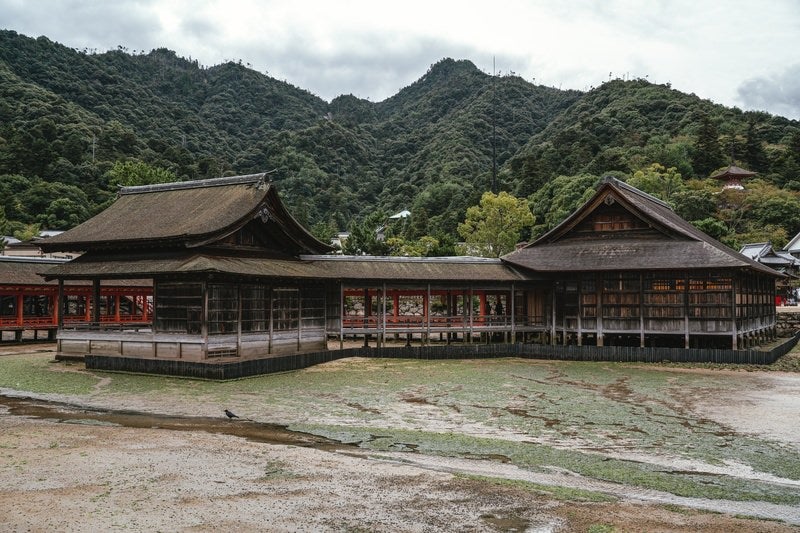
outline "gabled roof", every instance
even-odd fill
[[[746,244],[738,251],[743,255],[757,261],[762,257],[768,254],[772,251],[772,246],[768,241],[763,243],[754,243]]]
[[[141,248],[190,248],[211,244],[233,233],[255,219],[260,219],[259,228],[266,240],[289,254],[310,253],[324,253],[331,250],[330,246],[317,240],[292,218],[281,202],[273,185],[266,180],[266,174],[262,174],[122,188],[116,201],[108,208],[91,219],[67,232],[40,241],[42,249],[49,251],[84,251]]]
[[[594,196],[557,226],[533,242],[503,257],[504,261],[532,270],[542,272],[581,271],[705,269],[722,268],[750,268],[769,275],[780,276],[777,272],[738,253],[702,232],[681,218],[665,203],[623,182],[610,177],[604,179]],[[573,233],[576,227],[602,205],[618,205],[649,228],[649,232],[633,231],[621,231],[566,239]]]
[[[785,251],[775,251],[770,242],[764,243],[753,243],[744,245],[740,250],[740,253],[762,264],[768,265],[770,267],[777,270],[783,271],[800,265],[800,260]]]
[[[800,232],[794,236],[784,248],[783,250],[790,253],[795,253],[800,252]]]

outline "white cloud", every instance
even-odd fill
[[[752,78],[745,81],[738,87],[738,94],[745,107],[749,109],[760,110],[770,109],[774,113],[780,114],[789,118],[800,120],[800,63],[796,63],[780,73]]]

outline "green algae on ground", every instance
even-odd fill
[[[420,431],[362,427],[358,428],[317,425],[299,424],[290,426],[289,429],[313,434],[376,451],[415,451],[426,454],[453,457],[488,459],[505,458],[514,465],[536,472],[548,472],[553,468],[562,469],[595,479],[666,492],[680,496],[699,498],[761,501],[793,505],[800,504],[800,489],[728,476],[686,471],[677,472],[647,463],[619,459],[567,449],[560,449],[528,442],[519,442],[450,433],[435,433]]]
[[[0,388],[44,394],[88,395],[100,380],[97,376],[84,372],[65,372],[59,363],[53,362],[52,354],[47,355],[41,354],[27,355],[9,355],[0,357]]]
[[[597,503],[610,502],[617,502],[619,498],[600,492],[559,486],[547,485],[521,480],[492,477],[468,474],[456,474],[456,477],[502,486],[518,488],[528,491],[547,495],[551,498],[559,501],[584,502],[593,502]]]

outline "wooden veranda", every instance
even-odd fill
[[[338,331],[331,331],[343,341],[346,337],[362,336],[367,343],[372,336],[380,346],[388,339],[420,339],[424,344],[433,339],[450,342],[470,342],[495,338],[505,341],[524,340],[532,334],[547,332],[547,323],[545,315],[530,313],[528,292],[512,283],[503,285],[465,283],[460,285],[424,284],[398,286],[394,284],[384,283],[377,285],[341,284],[340,289],[339,314]]]
[[[54,340],[57,328],[77,328],[92,324],[103,324],[110,327],[120,327],[127,324],[150,325],[152,318],[152,286],[138,282],[118,280],[109,285],[95,287],[90,283],[82,282],[58,283],[46,282],[37,274],[65,261],[5,256],[0,259],[0,341],[5,332],[10,332],[16,342],[22,341],[25,330],[32,332],[34,340],[38,338],[40,332],[46,332],[48,340]]]

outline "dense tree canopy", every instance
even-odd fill
[[[495,152],[499,189],[526,200],[535,216],[534,236],[554,226],[589,195],[599,178],[610,173],[669,201],[683,217],[711,228],[732,246],[752,237],[790,237],[800,230],[795,211],[800,182],[800,123],[780,117],[732,109],[644,80],[612,80],[586,93],[536,85],[513,75],[493,77],[466,61],[442,59],[418,80],[382,102],[375,103],[345,94],[328,103],[305,90],[254,71],[235,61],[208,68],[165,49],[130,53],[123,48],[99,53],[71,49],[42,37],[35,39],[0,30],[0,202],[8,222],[7,232],[29,231],[34,225],[67,229],[99,211],[113,199],[118,186],[269,171],[286,204],[298,220],[325,236],[363,223],[375,212],[412,211],[410,226],[379,244],[364,242],[357,247],[407,255],[452,253],[468,208],[477,204],[490,185]],[[748,200],[719,194],[719,184],[706,183],[709,173],[732,162],[760,172]]]

